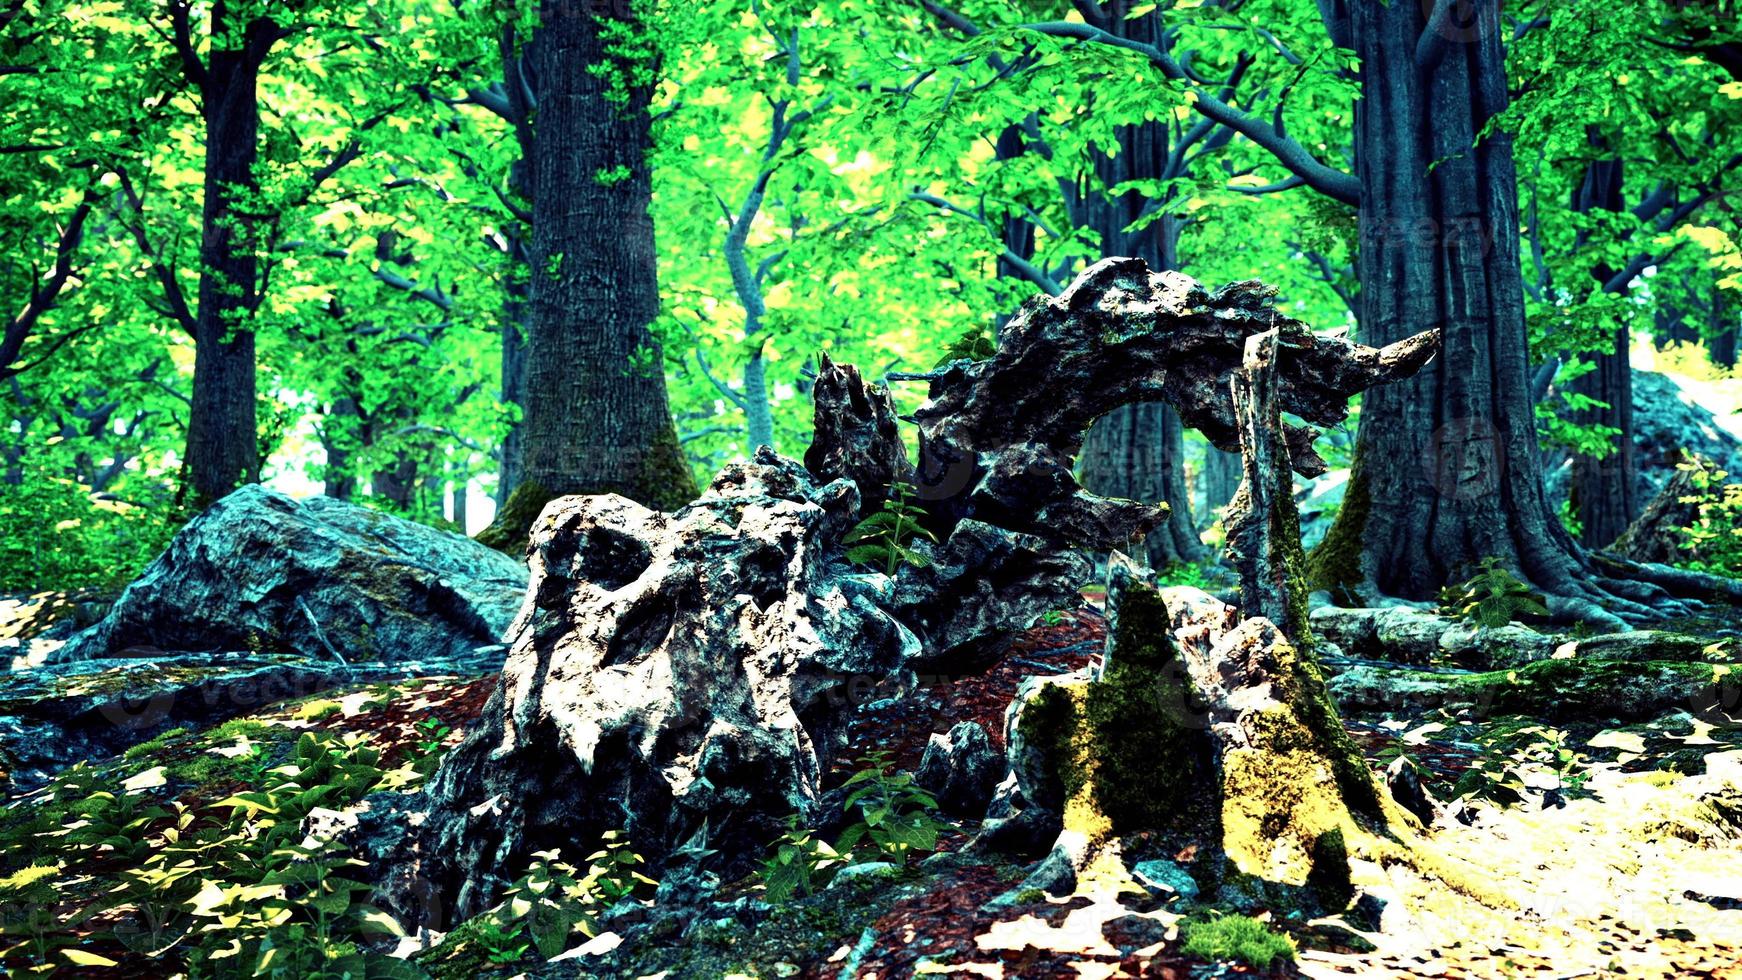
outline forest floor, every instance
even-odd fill
[[[851,881],[766,910],[755,929],[727,928],[667,946],[655,944],[529,968],[540,976],[894,978],[928,974],[1003,978],[1273,975],[1323,977],[1742,977],[1742,728],[1675,713],[1640,724],[1555,729],[1529,718],[1489,718],[1434,712],[1415,716],[1350,718],[1346,724],[1378,773],[1401,753],[1413,759],[1439,800],[1464,791],[1416,846],[1433,860],[1413,863],[1354,862],[1355,884],[1379,900],[1338,918],[1301,921],[1280,909],[1257,916],[1296,943],[1297,960],[1262,971],[1185,954],[1180,930],[1191,911],[1160,897],[1085,893],[1061,899],[1015,890],[1028,868],[964,853],[973,824],[955,824],[942,836],[938,854],[895,873]],[[308,732],[364,736],[383,753],[381,769],[417,761],[435,743],[450,743],[481,710],[494,677],[452,677],[368,685],[278,704],[204,734],[176,734],[85,769],[79,779],[158,805],[199,813],[220,807]],[[1015,638],[1000,665],[984,675],[932,678],[916,697],[865,706],[853,721],[836,778],[845,778],[865,750],[886,749],[901,767],[915,766],[931,734],[972,719],[1001,743],[1005,710],[1024,677],[1073,671],[1099,658],[1104,622],[1093,608],[1060,616]],[[58,910],[64,921],[77,921],[150,846],[151,831],[132,843],[100,846],[61,872]],[[66,940],[120,962],[127,975],[153,975],[148,943],[129,942],[124,917],[103,913],[82,921]],[[476,976],[481,967],[425,963],[438,975]],[[729,886],[723,898],[756,898],[754,881]],[[16,797],[0,824],[22,826]],[[58,975],[114,976],[113,970],[93,968]],[[528,967],[490,969],[505,977]]]

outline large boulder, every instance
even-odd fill
[[[728,466],[699,500],[672,514],[657,513],[616,495],[566,497],[553,502],[533,525],[529,601],[516,621],[502,678],[477,727],[447,758],[430,786],[431,807],[414,865],[398,868],[402,883],[422,878],[463,917],[486,908],[536,851],[559,848],[578,859],[608,830],[621,829],[655,868],[664,868],[674,849],[706,828],[706,848],[718,854],[723,875],[747,872],[791,816],[812,817],[855,680],[864,679],[895,695],[911,687],[920,642],[884,609],[892,588],[888,578],[847,564],[838,543],[859,512],[858,490],[846,479],[819,486],[798,465],[763,448],[752,462]]]
[[[528,573],[519,562],[466,538],[331,498],[296,499],[256,484],[234,491],[188,523],[154,562],[123,592],[105,618],[49,655],[51,662],[219,650],[296,653],[308,658],[354,663],[452,660],[498,641],[523,599]]]

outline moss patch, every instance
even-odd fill
[[[1189,919],[1182,924],[1183,950],[1186,954],[1214,961],[1235,961],[1260,970],[1267,970],[1278,960],[1291,961],[1295,958],[1296,948],[1292,940],[1271,930],[1264,923],[1238,914]]]
[[[535,482],[527,481],[515,488],[499,510],[493,522],[475,537],[478,542],[517,558],[523,556],[532,524],[548,503],[558,495]]]
[[[1167,609],[1155,589],[1134,586],[1122,598],[1111,656],[1101,677],[1085,684],[1045,686],[1022,712],[1023,736],[1042,752],[1060,780],[1065,806],[1065,826],[1093,843],[1140,830],[1169,829],[1193,838],[1214,836],[1215,780],[1211,744],[1193,707],[1195,692],[1172,643]]]
[[[1361,587],[1366,579],[1362,561],[1365,527],[1371,508],[1370,490],[1361,467],[1356,467],[1351,473],[1342,507],[1325,536],[1308,556],[1306,564],[1307,588],[1329,590],[1341,603],[1354,598],[1354,591]],[[1359,603],[1351,601],[1345,604],[1354,605]]]

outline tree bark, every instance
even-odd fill
[[[1715,365],[1728,369],[1734,368],[1737,363],[1737,311],[1729,303],[1725,291],[1713,285],[1708,332],[1709,338],[1709,357]]]
[[[520,480],[549,494],[614,492],[651,506],[670,510],[690,500],[697,493],[670,419],[660,347],[649,328],[660,306],[651,216],[649,86],[637,82],[646,66],[622,66],[608,50],[611,21],[633,19],[628,11],[605,12],[570,0],[546,0],[535,55],[540,90],[534,188],[530,314]]]
[[[1572,381],[1571,389],[1603,404],[1572,415],[1572,422],[1605,426],[1617,430],[1610,453],[1602,458],[1581,454],[1574,459],[1570,488],[1572,506],[1581,524],[1580,541],[1588,548],[1602,548],[1618,538],[1638,515],[1637,466],[1635,461],[1629,326],[1624,322],[1616,325],[1608,350],[1594,352],[1595,370]],[[1603,160],[1591,163],[1572,202],[1573,211],[1585,212],[1600,210],[1618,212],[1625,208],[1623,193],[1623,163],[1619,160]],[[1625,293],[1628,283],[1614,281],[1617,271],[1600,262],[1591,272],[1603,289]]]
[[[280,27],[262,16],[240,24],[221,1],[212,7],[210,32],[215,41],[203,73],[201,88],[206,147],[200,260],[202,265],[194,333],[196,349],[185,459],[195,506],[203,506],[224,496],[241,484],[258,480],[261,460],[257,440],[255,336],[249,321],[258,302],[259,242],[254,239],[262,216],[243,210],[238,204],[259,191],[254,169],[258,154],[259,107],[257,85],[261,63],[279,36]],[[239,31],[240,47],[226,48],[217,43]]]
[[[342,500],[351,500],[356,490],[357,480],[350,467],[351,449],[345,448],[344,441],[333,434],[326,432],[323,426],[322,441],[326,456],[323,479],[323,495]],[[345,396],[334,401],[327,415],[328,419],[340,418],[359,419],[361,414],[356,398]]]
[[[1532,402],[1519,253],[1517,185],[1510,136],[1500,131],[1477,136],[1509,103],[1498,0],[1453,7],[1470,22],[1448,23],[1425,43],[1422,4],[1350,3],[1345,10],[1363,76],[1356,121],[1357,170],[1361,186],[1359,268],[1362,342],[1388,344],[1429,326],[1444,329],[1444,351],[1435,364],[1408,381],[1370,391],[1364,400],[1347,502],[1313,559],[1316,586],[1373,585],[1386,594],[1427,600],[1481,559],[1495,555],[1547,594],[1556,616],[1619,626],[1609,607],[1648,617],[1653,610],[1594,584],[1589,559],[1567,534],[1545,498]]]
[[[1201,477],[1204,500],[1203,515],[1206,521],[1213,521],[1217,510],[1230,502],[1241,480],[1241,461],[1239,456],[1206,444]]]
[[[505,251],[505,287],[502,314],[501,384],[500,401],[524,412],[528,339],[530,335],[530,304],[529,213],[521,212],[519,216],[528,220],[512,222],[504,229]],[[533,201],[537,135],[531,120],[536,107],[536,79],[529,77],[523,68],[538,48],[536,36],[517,49],[515,28],[507,25],[498,39],[504,69],[500,114],[513,126],[520,157],[509,166],[508,189],[517,207]],[[500,449],[499,476],[495,499],[499,507],[504,506],[521,481],[523,415],[509,424]]]
[[[502,313],[501,385],[500,399],[503,404],[515,406],[523,412],[526,406],[525,389],[527,339],[529,332],[528,311],[529,285],[514,278],[517,272],[524,273],[527,268],[527,244],[517,233],[509,232],[506,236],[508,247],[506,262],[508,274]],[[503,437],[496,498],[499,505],[505,502],[519,484],[522,447],[522,420],[517,420],[510,423]]]
[[[1605,404],[1573,415],[1574,421],[1585,424],[1600,424],[1618,430],[1611,453],[1601,458],[1584,455],[1574,457],[1570,488],[1572,507],[1581,525],[1580,541],[1588,548],[1603,548],[1616,540],[1639,514],[1639,502],[1632,401],[1632,379],[1629,359],[1630,331],[1625,324],[1617,326],[1611,349],[1595,354],[1596,370],[1574,380],[1572,388]]]

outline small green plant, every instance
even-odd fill
[[[1494,556],[1482,560],[1473,576],[1464,582],[1442,590],[1440,607],[1447,614],[1478,626],[1492,628],[1504,626],[1522,616],[1546,617],[1548,613],[1543,597],[1533,592]]]
[[[23,972],[47,972],[51,967],[51,954],[63,943],[57,941],[58,921],[53,910],[59,897],[57,879],[63,866],[58,863],[34,863],[0,879],[0,960],[14,963],[19,955],[30,964]]]
[[[1195,562],[1180,561],[1170,564],[1156,573],[1156,584],[1161,587],[1180,586],[1187,586],[1206,589],[1212,585],[1207,576],[1203,565]]]
[[[415,727],[419,740],[412,748],[415,769],[426,776],[433,774],[445,752],[445,742],[452,729],[440,719],[433,716],[417,723]]]
[[[549,960],[565,951],[574,933],[591,938],[599,933],[599,916],[613,906],[654,888],[658,883],[638,870],[643,861],[620,832],[610,830],[603,835],[600,849],[590,856],[587,870],[582,874],[553,850],[535,853],[528,871],[507,890],[504,906],[485,917],[507,935],[517,935],[522,930],[541,959]]]
[[[892,772],[888,753],[880,750],[867,754],[864,767],[844,784],[850,791],[845,803],[847,810],[858,810],[858,820],[846,827],[834,848],[844,854],[869,850],[874,860],[904,864],[913,853],[928,853],[935,849],[942,823],[934,816],[939,804],[932,795],[916,785],[908,772]]]
[[[595,171],[593,178],[595,183],[602,187],[609,188],[630,179],[633,174],[631,168],[623,163],[611,168],[601,168]]]
[[[1689,472],[1693,494],[1679,501],[1698,505],[1698,516],[1689,526],[1680,529],[1684,537],[1676,562],[1692,569],[1723,575],[1734,575],[1742,565],[1742,483],[1726,482],[1728,473],[1697,459],[1680,464],[1678,468]]]
[[[760,874],[768,901],[775,904],[784,903],[796,894],[803,895],[810,894],[827,882],[844,862],[836,850],[818,837],[813,829],[803,826],[796,814],[789,817],[786,831],[775,841],[773,854],[764,861]]]
[[[892,771],[889,753],[875,750],[863,758],[864,767],[842,785],[849,790],[844,806],[850,819],[833,846],[819,838],[814,830],[803,825],[796,814],[789,817],[786,831],[774,842],[773,853],[763,864],[761,876],[769,902],[780,903],[797,894],[809,894],[826,884],[840,868],[856,861],[880,861],[903,865],[915,854],[933,852],[944,824],[935,817],[938,804],[934,796],[915,785],[909,773]]]
[[[532,946],[522,938],[526,927],[520,922],[502,923],[487,916],[480,919],[472,929],[472,934],[484,952],[488,963],[500,966],[518,964]]]
[[[929,564],[929,557],[907,546],[914,538],[922,538],[936,543],[937,537],[918,523],[925,511],[913,502],[916,493],[907,484],[897,484],[892,490],[893,495],[880,510],[859,522],[845,537],[848,561],[880,569],[892,578],[902,563],[919,567]]]
[[[957,360],[981,360],[992,357],[996,352],[996,339],[989,327],[985,325],[979,325],[966,331],[947,345],[934,368],[942,368]]]
[[[1058,625],[1065,621],[1067,614],[1064,610],[1052,610],[1042,614],[1039,621],[1042,625],[1050,627]]]
[[[1263,923],[1246,915],[1212,915],[1208,917],[1187,919],[1182,925],[1183,953],[1214,961],[1236,961],[1260,970],[1269,969],[1276,960],[1293,961],[1297,949],[1290,938],[1273,931]]]
[[[1518,722],[1498,725],[1474,738],[1483,751],[1476,761],[1455,783],[1451,794],[1458,799],[1489,801],[1503,807],[1522,802],[1527,787],[1525,777],[1533,772],[1554,776],[1555,785],[1544,793],[1546,801],[1562,806],[1567,798],[1581,795],[1591,775],[1586,757],[1570,746],[1565,733],[1539,724]]]

